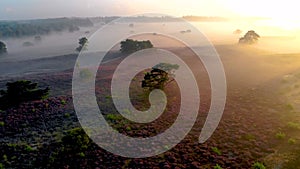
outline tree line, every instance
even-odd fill
[[[93,26],[93,23],[87,18],[58,18],[54,19],[43,19],[39,20],[17,21],[1,21],[0,24],[0,38],[11,38],[28,36],[41,35],[50,34],[48,33],[55,32],[68,31],[70,32],[77,31],[82,27]]]

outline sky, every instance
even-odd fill
[[[298,2],[295,0],[278,0],[274,1],[264,0],[0,0],[0,20],[47,18],[63,17],[108,16],[124,16],[147,13],[160,13],[175,16],[193,15],[212,16],[235,17],[268,17],[283,21],[288,20],[295,20],[300,18],[300,13],[298,7]]]

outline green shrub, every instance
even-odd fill
[[[218,155],[222,155],[222,152],[216,147],[212,147],[212,149],[211,147],[212,151]]]
[[[63,115],[67,118],[69,118],[71,116],[70,113],[66,113]]]
[[[252,166],[252,169],[266,169],[266,167],[264,166],[265,165],[259,162],[255,162]]]
[[[25,150],[31,152],[29,151],[33,151],[33,149],[30,145],[26,145]]]
[[[127,131],[131,131],[133,129],[129,126],[127,126],[126,129]]]
[[[81,157],[85,157],[85,154],[82,152],[81,151],[78,155]]]
[[[275,137],[278,139],[284,139],[286,135],[284,134],[286,133],[281,132],[277,132],[279,133],[276,133]]]
[[[7,155],[4,154],[3,157],[4,162],[8,162],[8,158]]]
[[[2,127],[6,124],[5,123],[1,121],[0,123],[0,127]]]
[[[62,99],[61,102],[62,105],[66,105],[66,100]]]
[[[69,129],[66,134],[62,139],[63,144],[65,145],[68,150],[78,151],[82,151],[87,149],[91,143],[89,138],[86,134],[84,130],[81,128],[75,128],[70,130]]]
[[[122,116],[118,114],[107,114],[106,117],[108,120],[115,121],[123,119],[122,118]]]
[[[291,137],[288,141],[289,144],[295,144],[296,142],[296,140],[292,138]]]
[[[224,169],[218,164],[217,164],[212,168],[215,169]]]
[[[287,127],[290,129],[298,129],[296,130],[300,129],[300,123],[290,122],[288,122]]]
[[[79,75],[81,79],[90,79],[93,75],[91,71],[89,69],[85,68],[83,69],[81,69]]]
[[[291,111],[295,110],[294,109],[294,106],[292,104],[288,104],[285,106],[286,110]]]
[[[244,137],[245,139],[249,141],[254,140],[255,140],[255,136],[252,134],[246,134]]]

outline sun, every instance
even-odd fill
[[[286,30],[291,30],[300,29],[300,23],[299,19],[298,22],[295,18],[295,20],[291,19],[272,19],[270,22],[272,25],[273,26],[279,27]]]
[[[223,7],[232,12],[234,16],[238,16],[242,17],[244,16],[249,17],[249,16],[269,18],[272,25],[275,26],[285,29],[291,29],[300,28],[300,11],[298,8],[298,1],[290,0],[284,0],[273,1],[265,0],[263,1],[259,0],[243,1],[229,0],[225,1],[217,0],[218,2],[222,4]]]

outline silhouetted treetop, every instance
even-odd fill
[[[0,42],[0,55],[3,54],[7,53],[7,48],[5,43],[1,41]]]
[[[253,44],[257,42],[260,37],[255,31],[251,30],[247,32],[244,36],[245,37],[241,37],[239,40],[239,43],[242,44]]]
[[[88,39],[86,37],[82,37],[81,39],[80,37],[78,44],[79,42],[79,46],[75,49],[80,52],[82,50],[86,50],[87,48]]]
[[[164,63],[160,63],[154,66],[153,66],[151,71],[146,73],[144,76],[144,80],[142,82],[142,88],[146,88],[150,90],[157,89],[164,89],[164,88],[169,81],[170,83],[170,78],[174,78],[175,76],[175,69],[176,71],[179,67],[179,65],[175,64]]]

